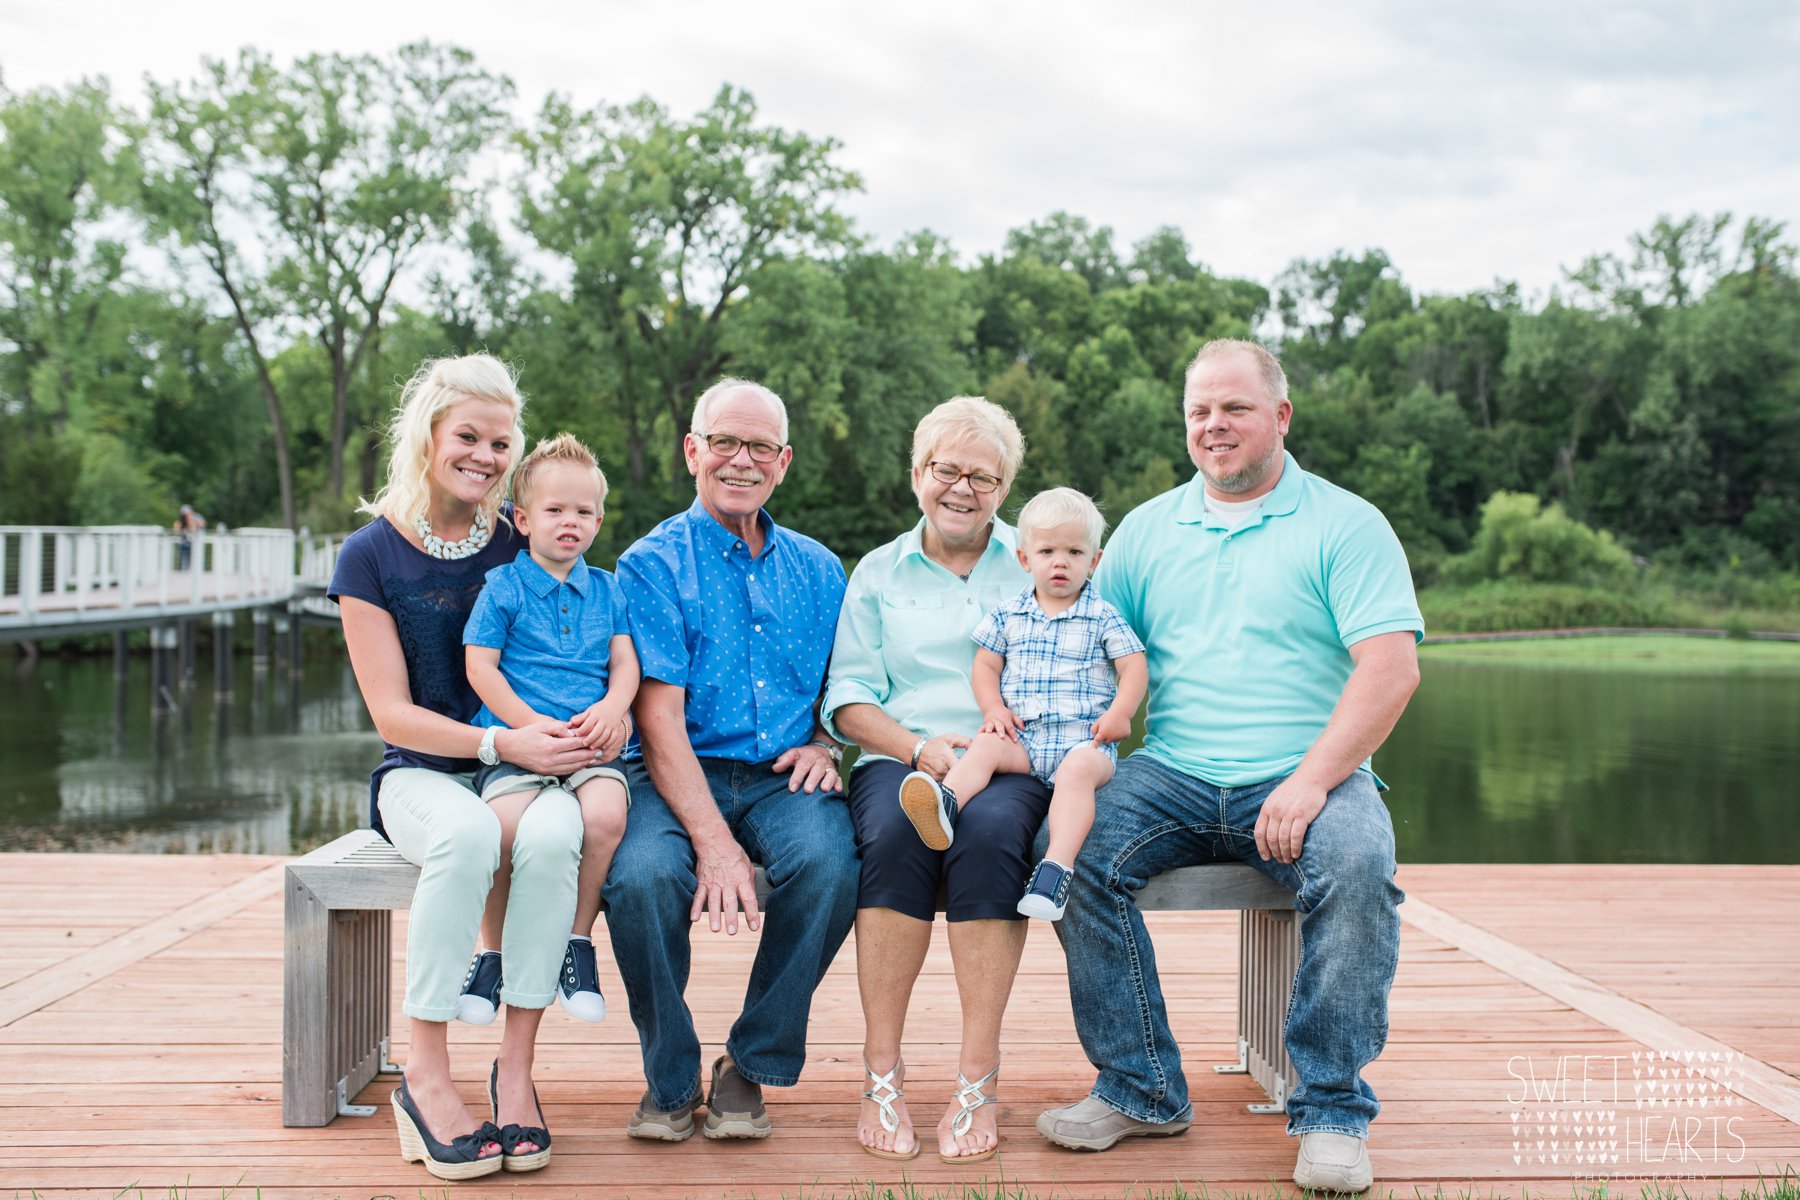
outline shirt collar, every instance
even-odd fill
[[[971,577],[997,557],[1005,561],[1011,561],[1016,553],[1016,535],[1014,529],[996,517],[992,520],[990,537],[981,557],[971,572]],[[926,524],[925,518],[921,516],[915,526],[901,535],[898,545],[900,559],[915,555],[928,562],[933,562],[924,553],[922,539]]]
[[[743,540],[719,522],[696,496],[686,514],[689,523],[698,531],[697,535],[706,546],[728,552],[741,544]],[[766,509],[758,509],[757,520],[763,536],[765,556],[774,548],[778,528]]]
[[[532,558],[528,549],[520,551],[513,561],[519,569],[521,581],[537,597],[547,596],[565,581],[559,581]],[[586,597],[590,584],[590,574],[585,561],[577,561],[571,570],[566,581],[580,596]]]
[[[1251,528],[1269,518],[1290,515],[1298,509],[1303,487],[1303,471],[1290,453],[1283,449],[1283,469],[1275,488],[1264,496],[1262,505],[1243,528]],[[1206,528],[1225,529],[1225,525],[1217,515],[1208,511],[1205,504],[1205,478],[1197,470],[1180,498],[1175,520],[1182,524],[1199,524]]]
[[[1084,583],[1082,590],[1070,607],[1055,615],[1046,613],[1035,596],[1035,584],[1029,585],[1003,605],[1003,610],[1049,621],[1067,618],[1095,616],[1099,601],[1093,590],[1092,580]]]

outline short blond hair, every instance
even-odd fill
[[[1250,358],[1261,377],[1266,390],[1273,400],[1278,403],[1289,399],[1287,377],[1277,357],[1261,344],[1244,339],[1223,338],[1212,340],[1203,345],[1190,362],[1184,376],[1184,390],[1191,382],[1196,371],[1204,362],[1219,358],[1238,355]]]
[[[1010,486],[1023,459],[1024,439],[1013,417],[1003,408],[981,397],[959,396],[942,402],[925,415],[916,426],[913,442],[912,463],[914,473],[920,472],[941,446],[948,442],[967,440],[985,443],[993,450],[999,463],[1003,486]]]
[[[1020,546],[1024,547],[1034,533],[1068,524],[1083,525],[1088,550],[1099,551],[1107,524],[1098,507],[1090,497],[1072,488],[1059,487],[1039,493],[1024,505],[1017,517],[1016,526]]]
[[[595,456],[589,448],[571,433],[563,432],[538,444],[517,466],[512,482],[512,495],[515,506],[528,507],[538,477],[546,467],[559,464],[570,464],[591,470],[596,482],[599,507],[603,513],[608,484]]]
[[[523,446],[522,414],[525,404],[512,369],[494,357],[479,354],[459,357],[426,359],[402,388],[401,397],[388,426],[390,457],[386,481],[373,499],[361,500],[358,511],[385,518],[406,529],[419,517],[428,515],[430,496],[430,470],[435,429],[453,406],[469,399],[503,404],[512,413],[511,445]],[[493,482],[478,507],[491,520],[496,514],[513,471],[511,459],[507,471]]]

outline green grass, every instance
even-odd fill
[[[1420,648],[1421,661],[1430,663],[1637,671],[1686,674],[1736,673],[1800,676],[1800,643],[1755,641],[1647,634],[1523,639],[1457,643],[1428,643]]]

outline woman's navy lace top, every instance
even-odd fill
[[[466,680],[462,631],[489,570],[511,562],[526,542],[510,524],[511,506],[505,504],[489,544],[476,554],[459,560],[437,560],[410,544],[386,518],[376,518],[343,541],[327,594],[335,602],[348,595],[383,609],[393,618],[406,662],[410,694],[414,704],[462,723],[470,723],[482,704]],[[397,767],[418,767],[447,772],[472,772],[477,761],[430,755],[387,744],[383,759],[371,777],[370,822],[385,837],[377,803],[382,776]]]

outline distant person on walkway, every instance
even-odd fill
[[[172,527],[177,536],[178,558],[177,570],[186,572],[190,567],[194,537],[208,526],[205,518],[196,512],[190,504],[182,504]]]
[[[684,994],[689,977],[691,928],[705,912],[712,932],[736,933],[741,912],[751,929],[763,929],[742,1009],[709,1073],[704,1131],[709,1138],[763,1138],[772,1131],[761,1088],[795,1084],[805,1062],[811,997],[850,927],[855,900],[856,863],[849,819],[838,791],[838,745],[819,728],[815,714],[845,584],[838,558],[817,542],[779,526],[763,508],[792,463],[785,406],[769,388],[728,378],[698,397],[684,442],[685,463],[696,482],[696,502],[640,538],[618,559],[617,578],[627,597],[643,677],[634,710],[641,745],[626,752],[633,809],[603,891],[612,945],[641,1041],[647,1090],[626,1128],[632,1137],[673,1142],[691,1137],[702,1093],[701,1046]],[[763,928],[754,885],[754,864],[767,872],[769,923]]]
[[[1031,581],[1018,562],[1016,532],[997,516],[1024,456],[1023,438],[1009,413],[983,398],[956,397],[941,403],[920,419],[913,436],[910,480],[922,516],[914,527],[862,556],[851,579],[833,649],[830,682],[821,708],[832,729],[862,748],[847,789],[861,863],[856,918],[856,963],[865,1023],[863,1054],[866,1077],[857,1135],[868,1154],[901,1161],[921,1153],[906,1103],[902,1037],[912,993],[929,947],[941,887],[960,1008],[957,1085],[935,1130],[934,1146],[942,1161],[966,1165],[991,1160],[998,1151],[997,1110],[1001,1026],[1026,939],[1027,923],[1017,910],[1020,886],[1031,868],[1031,844],[1049,805],[1049,791],[1031,774],[1000,775],[965,797],[953,839],[924,842],[895,798],[903,779],[915,771],[942,781],[983,724],[970,679],[977,648],[970,635],[985,616]]]
[[[970,636],[977,646],[971,684],[983,718],[979,735],[941,783],[926,772],[913,771],[901,783],[899,801],[927,845],[938,850],[950,846],[963,798],[977,794],[999,773],[1030,774],[1051,788],[1048,850],[1028,876],[1016,910],[1026,916],[1055,921],[1063,917],[1073,861],[1094,819],[1095,791],[1115,773],[1116,743],[1128,736],[1148,681],[1144,647],[1116,609],[1092,593],[1088,574],[1100,558],[1105,521],[1091,499],[1072,488],[1056,488],[1037,494],[1018,514],[1019,559],[1033,583],[987,614]]]
[[[481,706],[463,671],[462,631],[488,572],[513,561],[525,544],[501,503],[513,458],[522,442],[522,399],[505,365],[478,355],[425,362],[407,384],[390,426],[391,455],[386,485],[364,508],[374,519],[344,541],[328,593],[339,605],[351,665],[386,751],[371,780],[371,824],[421,870],[408,924],[405,1012],[411,1021],[403,1084],[392,1095],[403,1155],[441,1178],[458,1179],[544,1165],[550,1145],[531,1079],[535,1038],[544,1008],[552,1002],[574,912],[583,822],[576,799],[562,788],[548,789],[531,804],[485,804],[471,785],[476,767],[506,761],[559,778],[596,763],[596,751],[563,722],[546,720],[512,729],[471,724]],[[507,1021],[488,1087],[495,1121],[477,1121],[452,1083],[445,1031],[458,1010],[465,968],[476,940],[489,887],[504,853],[511,866],[511,920],[503,933]]]
[[[625,827],[629,799],[625,775],[612,765],[629,737],[629,709],[637,690],[640,671],[630,635],[625,598],[612,574],[582,560],[602,524],[606,481],[591,451],[570,433],[539,443],[516,469],[512,484],[514,525],[530,543],[512,562],[490,571],[463,634],[468,679],[483,703],[475,725],[519,728],[549,720],[561,720],[595,752],[597,763],[563,777],[539,774],[508,761],[480,768],[473,783],[483,800],[498,810],[530,805],[557,788],[573,793],[581,810],[583,833],[574,922],[557,982],[558,1003],[579,1021],[600,1022],[606,1013],[591,935],[599,911],[601,886]],[[536,921],[528,912],[508,917],[509,864],[503,858],[488,895],[480,945],[459,1002],[459,1019],[482,1026],[492,1022],[499,1006],[506,973],[501,951],[506,920]]]
[[[1282,445],[1292,414],[1285,376],[1273,355],[1254,343],[1224,339],[1203,346],[1187,370],[1184,398],[1187,447],[1199,475],[1124,517],[1094,581],[1147,646],[1150,684],[1147,739],[1099,793],[1096,822],[1078,857],[1067,914],[1058,929],[1067,954],[1072,1005],[1083,1048],[1100,1073],[1087,1099],[1040,1115],[1039,1133],[1063,1146],[1103,1151],[1125,1137],[1185,1133],[1193,1117],[1179,1050],[1170,1032],[1151,942],[1133,894],[1157,873],[1189,864],[1243,860],[1297,893],[1303,948],[1284,1035],[1300,1083],[1287,1103],[1289,1133],[1300,1137],[1294,1182],[1313,1189],[1358,1192],[1372,1184],[1365,1135],[1380,1106],[1360,1072],[1382,1051],[1399,944],[1393,831],[1369,759],[1397,722],[1418,681],[1415,646],[1424,630],[1401,546],[1378,509],[1302,469]]]

